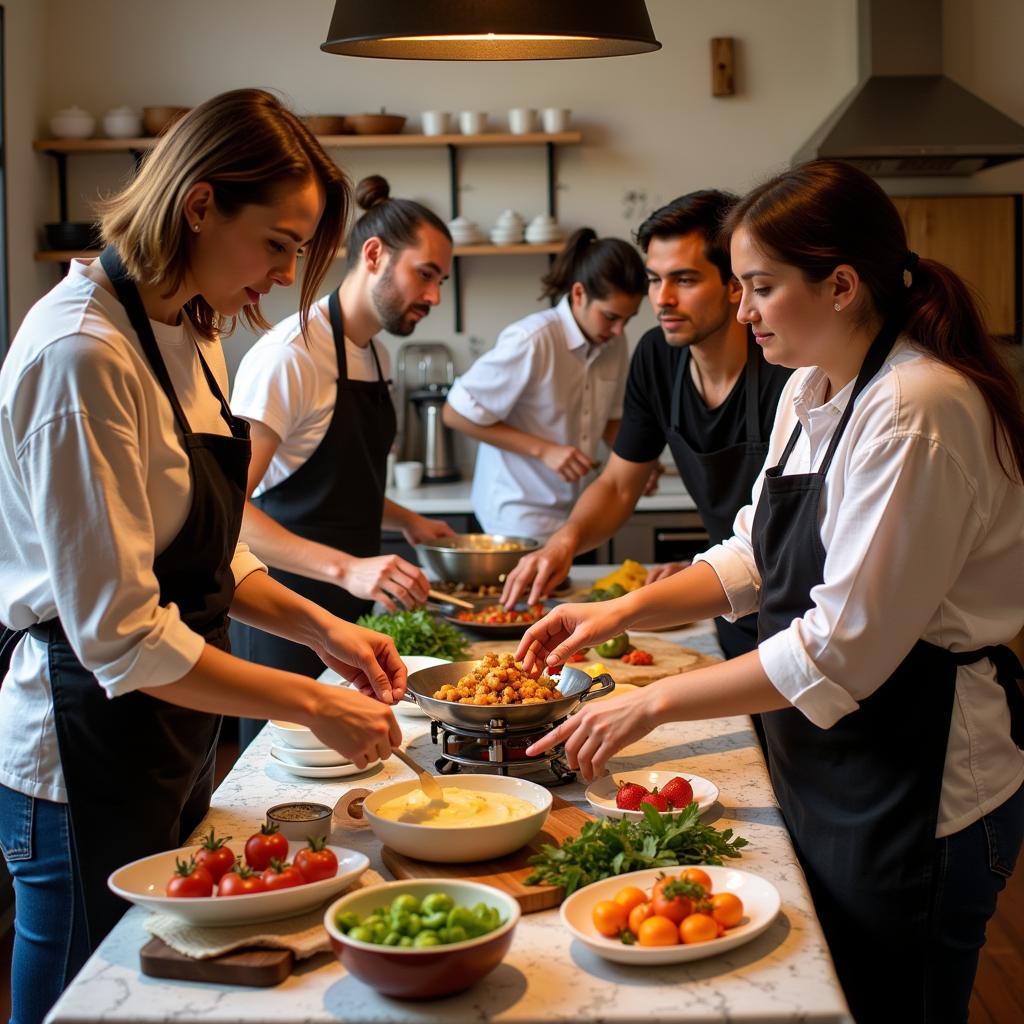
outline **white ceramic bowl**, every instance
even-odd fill
[[[328,750],[319,738],[307,727],[282,720],[271,720],[268,724],[271,734],[277,744],[283,746],[309,750]]]
[[[141,114],[129,107],[119,107],[107,111],[102,120],[104,132],[109,138],[127,138],[138,137],[142,135],[142,123]]]
[[[719,788],[708,780],[683,770],[653,770],[617,771],[594,780],[587,789],[585,795],[591,806],[601,815],[611,818],[625,818],[635,821],[643,819],[643,812],[638,810],[626,810],[618,808],[615,803],[619,783],[636,783],[650,790],[662,787],[677,775],[691,783],[694,798],[702,814],[713,805],[719,794]],[[670,813],[677,813],[683,808],[672,808]]]
[[[276,744],[271,746],[271,755],[286,764],[302,767],[328,767],[351,764],[352,762],[336,751],[330,748],[308,749]]]
[[[781,904],[779,892],[772,883],[752,873],[728,866],[699,865],[711,878],[713,892],[732,892],[743,901],[744,915],[740,923],[720,937],[706,942],[655,947],[623,944],[620,940],[601,936],[592,923],[592,911],[597,902],[612,899],[620,889],[632,885],[648,891],[662,874],[674,872],[674,868],[658,868],[624,874],[597,882],[578,890],[561,904],[560,918],[571,934],[593,952],[607,960],[632,965],[658,965],[678,963],[710,957],[748,942],[766,930],[778,914]]]
[[[502,857],[519,849],[532,839],[543,827],[552,803],[552,794],[543,787],[524,779],[480,774],[461,774],[437,781],[444,786],[496,793],[521,798],[534,806],[536,811],[524,818],[492,825],[472,825],[441,827],[401,822],[382,818],[375,813],[382,804],[419,787],[418,779],[401,782],[378,789],[365,799],[363,806],[364,815],[377,837],[395,852],[421,860],[442,863],[462,863]]]
[[[108,880],[109,888],[124,899],[157,913],[167,913],[197,925],[221,926],[282,919],[313,909],[339,893],[369,866],[369,860],[364,854],[338,847],[330,847],[339,859],[338,872],[333,878],[272,892],[224,897],[178,898],[165,896],[166,884],[174,873],[176,858],[187,859],[197,852],[198,846],[164,852],[129,863],[111,874]],[[289,860],[306,844],[290,843]]]
[[[96,123],[95,117],[89,112],[76,106],[57,111],[50,119],[49,125],[52,135],[57,138],[72,139],[88,138],[92,136]]]

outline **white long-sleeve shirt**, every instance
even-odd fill
[[[811,608],[788,627],[758,646],[759,658],[774,687],[812,722],[826,730],[884,683],[919,638],[956,653],[1009,641],[1024,623],[1024,487],[1009,478],[996,460],[990,415],[980,392],[969,380],[901,338],[882,368],[858,398],[824,483],[819,532],[826,554],[823,582],[810,591]],[[955,698],[945,764],[937,836],[955,833],[1003,803],[1024,781],[1024,755],[1010,738],[1008,706],[988,659],[957,669]],[[803,428],[783,474],[816,472],[853,389],[853,381],[826,402],[824,371],[811,368],[795,372],[781,398],[765,467],[776,466],[798,419]],[[733,537],[696,558],[713,566],[728,596],[733,618],[758,610],[761,582],[751,550],[751,527],[764,476],[755,482],[751,503],[736,515]]]
[[[153,560],[179,533],[191,504],[190,464],[175,427],[173,413],[117,300],[85,275],[83,263],[75,261],[66,277],[30,310],[0,371],[0,621],[18,630],[59,616],[72,648],[111,698],[135,689],[171,683],[185,675],[198,660],[206,641],[181,620],[176,604],[161,605]],[[46,645],[27,635],[20,640],[0,693],[0,782],[21,792],[59,802],[67,801],[54,728]],[[151,322],[177,395],[195,432],[230,433],[203,373],[189,328]],[[222,387],[226,388],[226,367],[219,341],[200,341],[203,354]],[[263,565],[240,543],[231,562],[236,582]]]
[[[502,421],[515,428],[554,443],[574,446],[594,459],[608,420],[621,419],[629,353],[624,335],[597,346],[590,344],[574,319],[567,294],[554,308],[530,315],[502,330],[495,347],[480,357],[454,385],[446,399],[455,411],[478,425],[489,426]],[[525,536],[545,540],[562,525],[589,479],[567,482],[539,460],[481,442],[477,454],[471,497],[475,514],[486,532]]]

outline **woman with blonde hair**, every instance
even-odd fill
[[[663,722],[761,712],[772,781],[854,1018],[861,1022],[966,1021],[977,959],[996,900],[1017,859],[1024,828],[1024,670],[1007,645],[1024,623],[1024,417],[1018,388],[997,352],[967,287],[948,267],[910,252],[899,214],[876,182],[846,163],[820,160],[789,170],[751,192],[730,212],[732,266],[744,289],[737,317],[750,325],[769,362],[796,368],[780,400],[766,463],[732,535],[677,575],[600,606],[565,605],[528,630],[519,653],[552,664],[617,633],[721,614],[733,617],[758,610],[758,649],[724,664],[662,681],[641,693],[579,713],[526,752],[532,755],[564,740],[569,762],[592,778],[616,752]]]
[[[100,206],[105,249],[98,260],[73,262],[67,276],[35,305],[23,322],[0,374],[0,619],[7,627],[0,642],[0,843],[14,879],[16,904],[12,1021],[36,1024],[127,906],[107,891],[106,876],[120,864],[183,844],[208,809],[220,714],[250,714],[302,722],[360,766],[388,753],[401,736],[388,705],[405,689],[405,670],[390,640],[348,624],[277,584],[238,539],[249,457],[248,425],[233,416],[224,398],[226,369],[218,335],[238,317],[265,328],[258,302],[273,286],[293,283],[299,251],[305,252],[301,308],[307,310],[341,239],[349,203],[348,183],[301,121],[268,92],[236,89],[197,106],[159,141],[126,189]],[[362,693],[240,661],[228,652],[228,615],[310,645],[325,662],[356,681]]]

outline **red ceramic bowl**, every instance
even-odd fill
[[[470,987],[499,965],[508,950],[521,912],[517,901],[501,890],[477,882],[443,879],[421,879],[396,881],[355,891],[341,897],[326,909],[324,923],[336,956],[349,973],[382,994],[399,999],[429,999],[450,995]],[[480,901],[498,909],[504,923],[491,933],[464,942],[421,949],[402,948],[365,943],[353,940],[337,929],[334,923],[337,913],[351,911],[363,917],[377,907],[388,904],[397,895],[409,893],[421,899],[431,892],[445,892],[459,905],[471,907]]]

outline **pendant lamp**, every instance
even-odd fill
[[[336,0],[328,36],[321,49],[330,53],[365,57],[435,60],[526,60],[604,57],[650,52],[660,49],[643,0]]]

